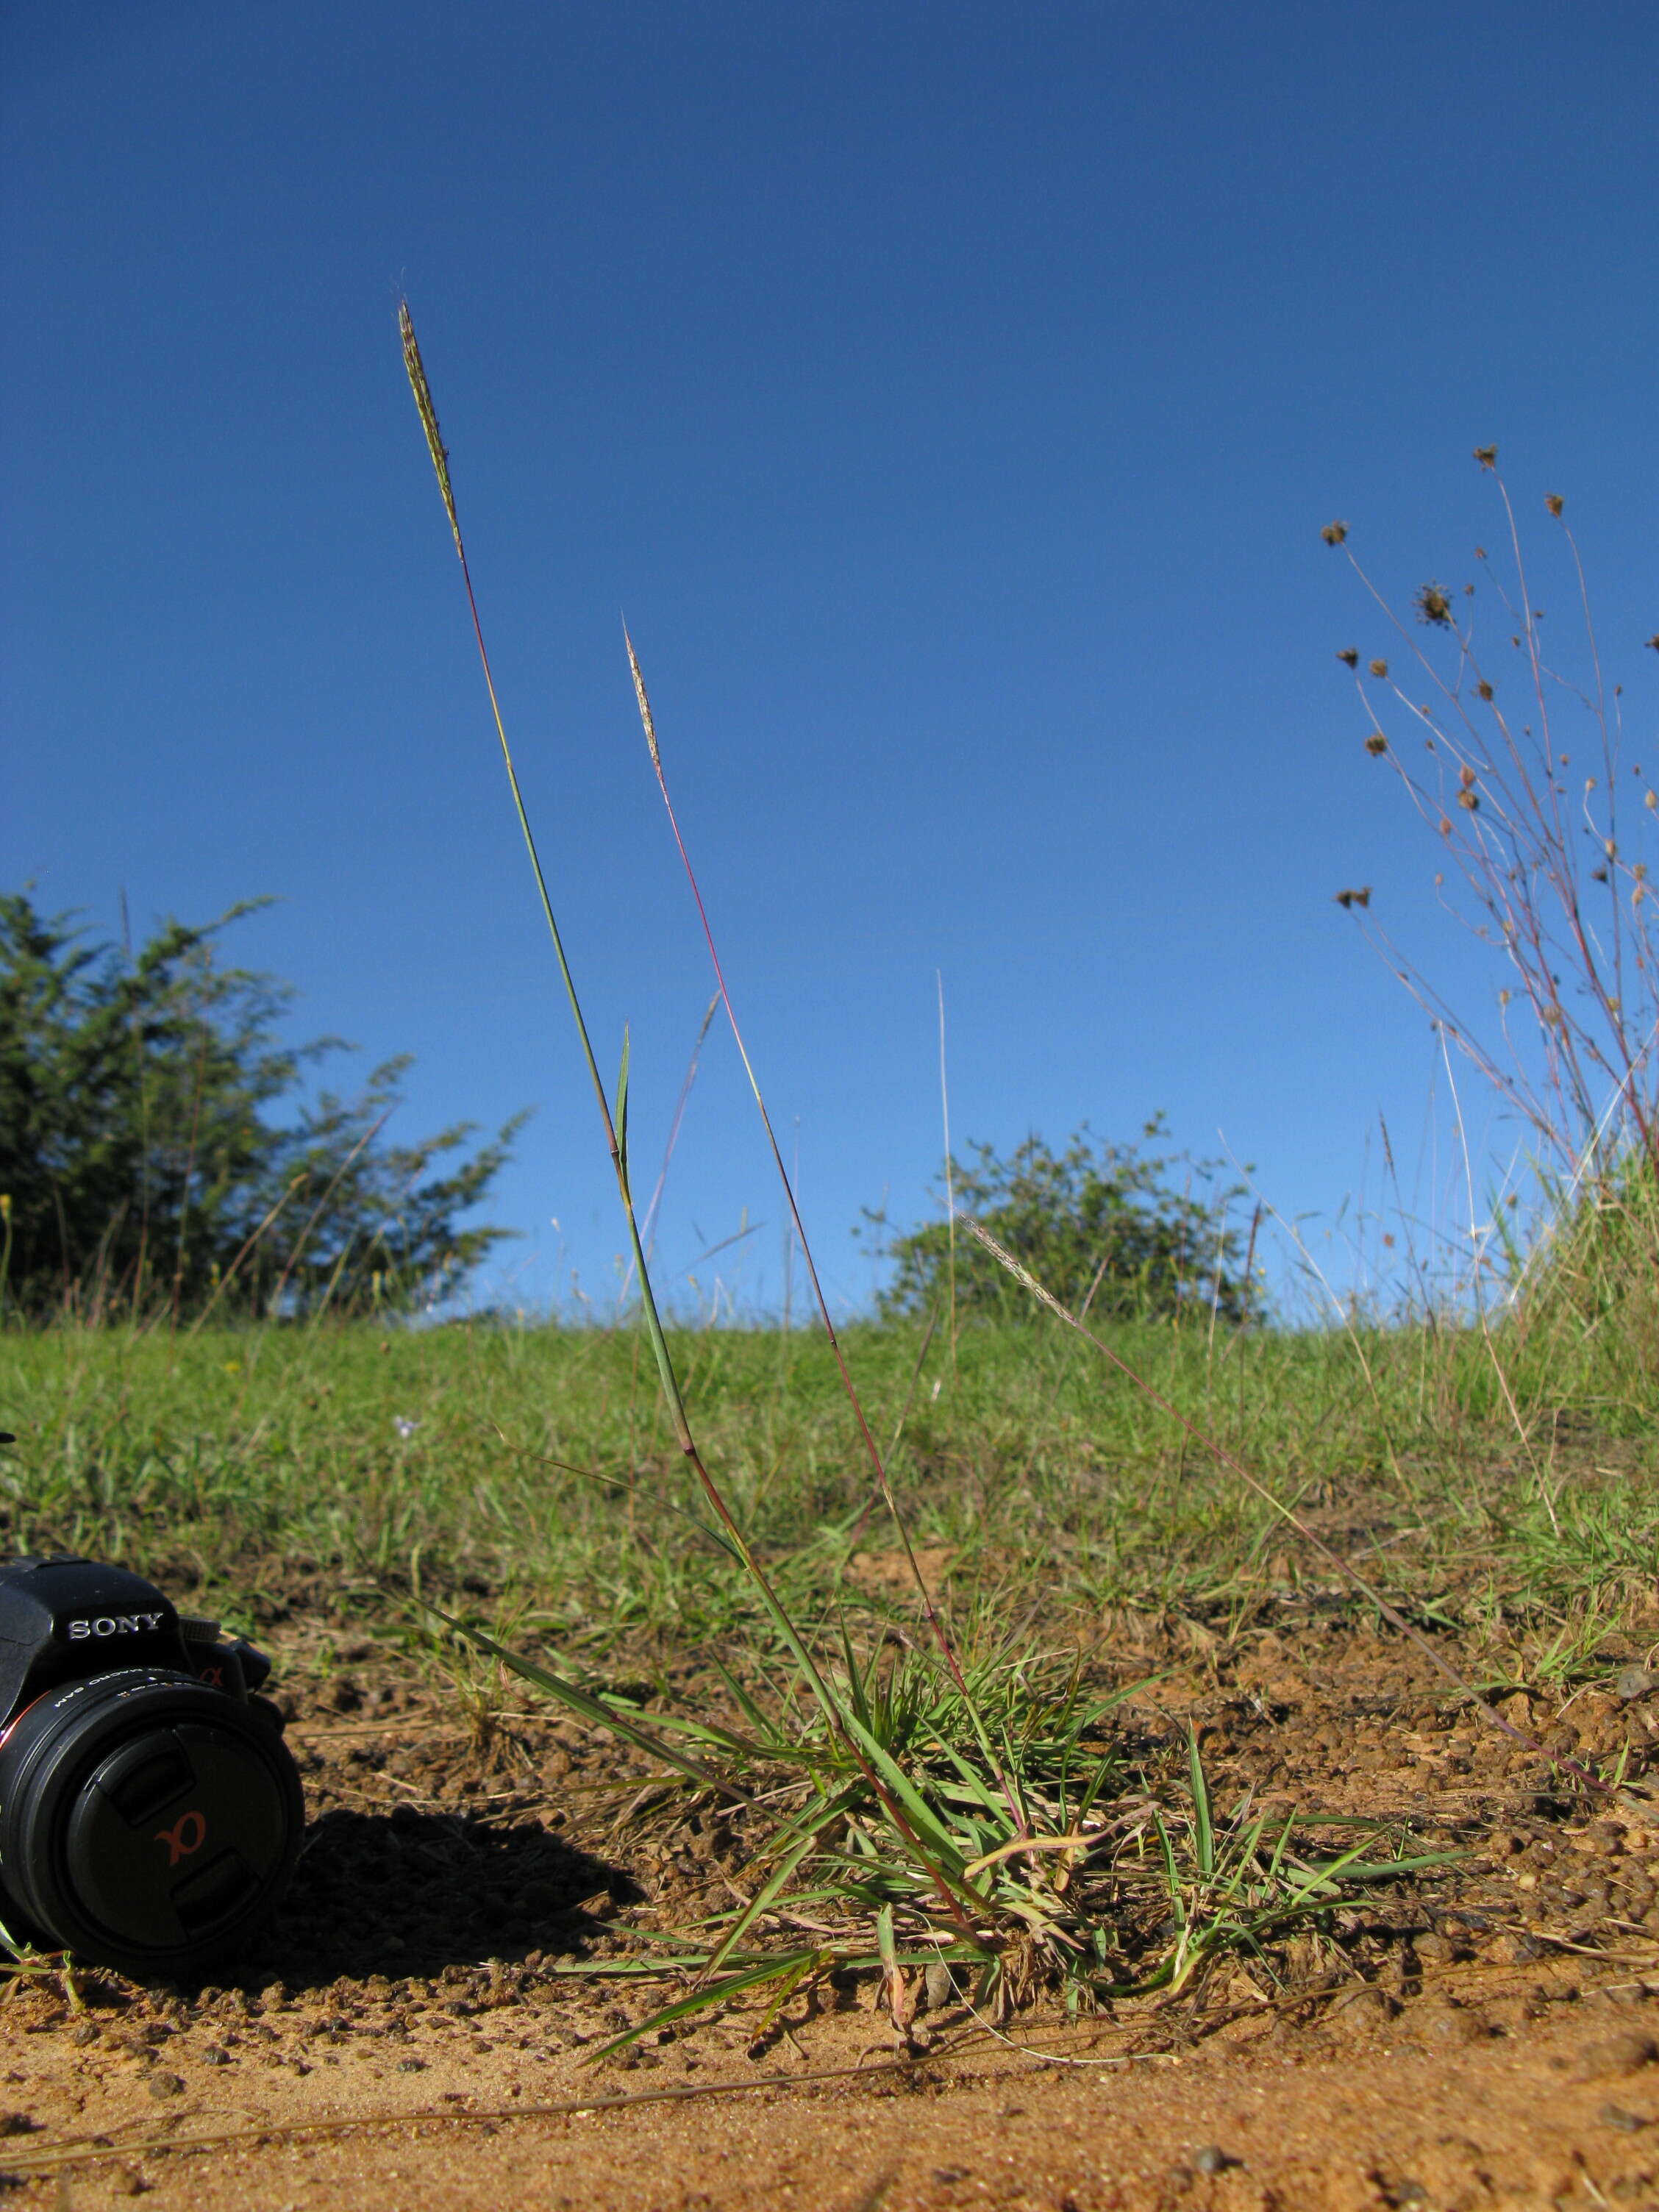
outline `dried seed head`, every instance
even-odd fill
[[[1370,756],[1380,756],[1385,753],[1388,748],[1386,737],[1379,731],[1373,731],[1365,739],[1365,749]]]
[[[1609,881],[1607,868],[1599,866],[1591,872],[1593,881],[1604,884]]]
[[[1359,656],[1356,648],[1351,647],[1338,651],[1336,657],[1351,669],[1357,668]]]
[[[1373,677],[1381,679],[1388,675],[1388,663],[1382,659],[1373,659],[1369,665],[1370,672]]]
[[[1500,1006],[1507,1006],[1510,1002],[1512,994],[1507,987],[1500,989],[1498,995]]]
[[[1431,581],[1421,587],[1414,596],[1413,603],[1418,610],[1420,620],[1426,624],[1437,626],[1450,626],[1451,609],[1449,595],[1437,584]]]
[[[1480,803],[1479,798],[1472,789],[1465,788],[1458,795],[1458,804],[1466,810],[1472,812],[1478,810]]]
[[[1466,789],[1474,784],[1475,778],[1475,773],[1470,765],[1465,764],[1460,769],[1459,776],[1460,785]]]
[[[641,669],[629,632],[624,625],[625,644],[638,706],[653,768],[660,781],[662,774],[659,753],[653,720]]]
[[[1477,685],[1477,694],[1483,701],[1491,702],[1494,696],[1493,686],[1489,682],[1483,679]]]
[[[1328,546],[1335,547],[1344,543],[1347,534],[1347,525],[1341,521],[1334,521],[1323,526],[1321,532],[1322,539]]]
[[[1371,887],[1367,885],[1358,889],[1344,889],[1334,895],[1334,901],[1346,910],[1357,907],[1368,908],[1370,901]]]
[[[1659,632],[1644,642],[1649,649],[1659,650]]]
[[[1558,518],[1561,516],[1564,509],[1564,501],[1559,495],[1553,494],[1546,494],[1545,500],[1547,507],[1551,515]]]
[[[1449,836],[1452,826],[1449,818],[1443,816],[1439,820],[1438,826],[1440,833],[1443,836]]]
[[[1495,444],[1474,449],[1474,457],[1483,468],[1489,470],[1495,469],[1498,450]]]
[[[1645,793],[1644,805],[1650,811],[1659,808],[1659,795],[1656,795],[1655,792],[1650,788]]]
[[[406,370],[425,434],[459,555],[465,557],[448,466],[448,456],[441,437],[437,417],[406,299],[399,302],[398,323]]]

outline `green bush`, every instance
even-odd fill
[[[1034,1133],[1004,1160],[989,1144],[973,1145],[971,1164],[950,1161],[948,1194],[957,1212],[972,1214],[1065,1304],[1113,1317],[1163,1318],[1196,1308],[1238,1322],[1257,1310],[1260,1299],[1249,1275],[1247,1241],[1228,1218],[1243,1188],[1215,1187],[1219,1163],[1143,1155],[1137,1146],[1101,1143],[1085,1124],[1058,1154]],[[952,1273],[957,1310],[1018,1318],[1036,1311],[1028,1295],[971,1237],[952,1234],[948,1206],[945,1217],[896,1237],[884,1247],[897,1269],[878,1302],[888,1318],[927,1311],[948,1296]],[[1142,1135],[1151,1141],[1164,1133],[1161,1115],[1146,1124]],[[1181,1188],[1169,1179],[1176,1169],[1186,1170]],[[879,1229],[885,1220],[873,1212],[866,1217]]]
[[[219,963],[215,939],[248,904],[203,927],[168,921],[134,955],[86,940],[67,916],[42,917],[26,893],[0,894],[0,1303],[26,1315],[196,1310],[228,1298],[234,1308],[281,1313],[369,1302],[403,1309],[446,1291],[507,1231],[456,1223],[483,1198],[507,1157],[518,1121],[441,1176],[428,1174],[434,1161],[463,1150],[475,1125],[462,1122],[410,1146],[385,1144],[379,1132],[397,1103],[406,1056],[375,1068],[356,1100],[303,1095],[306,1066],[341,1046],[332,1038],[295,1048],[281,1042],[276,1024],[294,994],[269,976]]]

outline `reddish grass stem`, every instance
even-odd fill
[[[892,1489],[884,1456],[866,1417],[828,1304],[788,1172],[737,1018],[704,902],[667,786],[648,697],[636,652],[624,624],[624,638],[636,699],[655,776],[701,921],[721,1001],[759,1113],[808,1273],[818,1312],[881,1496],[887,1507],[929,1626],[957,1688],[971,1715],[975,1710],[952,1642],[921,1571],[907,1526]],[[998,1769],[998,1775],[1022,1831],[1026,1824],[1015,1792]]]

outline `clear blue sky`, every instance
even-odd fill
[[[620,639],[626,611],[738,1003],[836,1295],[855,1304],[872,1276],[848,1231],[866,1203],[916,1218],[940,1152],[934,973],[947,996],[953,1134],[1011,1146],[1029,1131],[1129,1135],[1162,1108],[1178,1142],[1251,1160],[1273,1204],[1331,1224],[1346,1198],[1374,1197],[1379,1109],[1411,1166],[1431,1106],[1429,1027],[1331,897],[1356,883],[1439,975],[1478,1000],[1492,981],[1431,904],[1433,854],[1372,762],[1337,648],[1380,634],[1319,526],[1337,515],[1386,586],[1464,577],[1498,511],[1470,448],[1492,439],[1541,545],[1545,489],[1566,495],[1632,731],[1655,721],[1656,244],[1657,19],[1649,4],[903,6],[248,4],[12,4],[0,21],[4,710],[0,879],[113,931],[123,886],[137,924],[278,894],[232,944],[301,988],[295,1028],[417,1055],[403,1133],[537,1109],[493,1212],[527,1233],[480,1287],[513,1300],[614,1286],[615,1200],[500,773],[450,546],[397,352],[395,301],[407,289],[434,384],[505,712],[604,1063],[632,1024],[635,1152],[648,1185],[709,986],[704,952],[641,743]],[[781,1210],[729,1042],[715,1033],[676,1158],[662,1239],[670,1279],[748,1214],[768,1226],[708,1265],[750,1304],[777,1296]]]

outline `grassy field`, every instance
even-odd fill
[[[356,1325],[182,1331],[57,1328],[4,1338],[0,1418],[19,1437],[0,1457],[9,1537],[20,1546],[69,1545],[228,1592],[306,1565],[394,1593],[410,1583],[523,1608],[592,1648],[642,1631],[672,1642],[766,1632],[747,1579],[707,1531],[638,1333],[454,1325],[405,1331]],[[1650,1473],[1659,1387],[1630,1329],[1406,1327],[1358,1332],[1221,1331],[1163,1324],[1107,1332],[1135,1369],[1391,1592],[1452,1607],[1466,1630],[1486,1616],[1556,1626],[1610,1620],[1654,1570],[1659,1528]],[[1328,1585],[1331,1572],[1245,1487],[1087,1346],[1042,1322],[963,1328],[957,1346],[902,1325],[854,1327],[847,1352],[892,1472],[913,1540],[939,1564],[962,1632],[1051,1634],[1123,1609],[1211,1619],[1272,1591]],[[836,1601],[915,1614],[915,1593],[884,1566],[896,1540],[821,1336],[714,1330],[672,1343],[703,1451],[741,1523],[794,1606],[819,1615]]]

